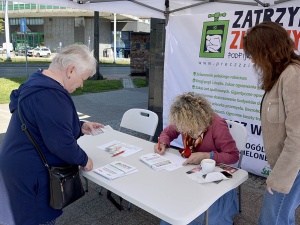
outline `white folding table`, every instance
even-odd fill
[[[232,179],[225,180],[217,184],[213,183],[199,184],[187,177],[186,172],[196,166],[194,165],[188,165],[172,171],[156,171],[152,169],[139,160],[140,156],[154,151],[154,143],[138,138],[115,130],[111,130],[96,136],[84,135],[78,141],[79,144],[93,160],[94,168],[100,167],[118,159],[138,168],[138,172],[121,177],[114,180],[109,180],[99,175],[92,171],[87,172],[81,171],[82,175],[86,178],[107,189],[148,212],[174,225],[181,225],[188,224],[205,211],[220,197],[227,192],[237,187],[248,179],[248,172],[244,170],[240,169],[234,173]],[[142,151],[126,157],[119,156],[113,157],[107,152],[96,147],[114,140],[116,140],[144,148]],[[171,149],[170,151],[176,154],[179,154],[177,150]]]

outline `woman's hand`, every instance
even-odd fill
[[[210,153],[208,152],[194,152],[196,153],[192,153],[188,159],[182,164],[184,166],[188,164],[200,164],[200,162],[204,159],[209,159],[210,157]]]
[[[270,186],[267,185],[266,189],[267,189],[270,194],[273,195],[273,192]]]
[[[154,152],[160,154],[161,155],[165,154],[166,148],[166,144],[162,143],[158,144],[159,143],[155,144],[154,148]],[[159,145],[161,146],[158,146]]]
[[[92,170],[93,168],[93,162],[91,158],[89,156],[88,159],[87,163],[85,167],[83,167],[83,170],[88,171]]]
[[[81,128],[82,133],[85,134],[91,134],[89,133],[95,129],[99,128],[103,128],[104,126],[104,125],[99,123],[93,122],[84,122]]]

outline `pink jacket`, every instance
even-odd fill
[[[214,155],[213,159],[217,162],[219,162],[227,164],[231,164],[236,163],[239,159],[239,152],[236,146],[236,144],[231,135],[228,128],[226,121],[222,118],[219,115],[215,114],[211,125],[207,131],[204,135],[203,141],[201,145],[196,148],[196,152],[209,152],[214,151]],[[180,135],[180,133],[176,131],[175,126],[171,125],[165,128],[162,132],[160,136],[160,142],[168,145],[166,146],[170,146],[170,143]]]

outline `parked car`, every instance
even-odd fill
[[[48,48],[44,47],[41,47],[33,49],[32,56],[37,57],[50,57],[51,55],[51,50]]]
[[[19,47],[15,50],[15,56],[25,56],[25,47],[23,46]]]
[[[15,56],[24,56],[25,54],[25,48],[23,47],[21,47],[16,50],[15,51]]]
[[[15,51],[15,56],[25,56],[26,54],[24,46],[20,47],[16,50]],[[33,50],[33,47],[27,47],[27,54],[28,56],[28,51]]]
[[[4,46],[0,45],[0,53],[4,53],[3,47]]]
[[[32,57],[33,55],[34,48],[33,47],[29,47],[31,48],[28,48],[27,52],[27,56]]]

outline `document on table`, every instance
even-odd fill
[[[164,155],[160,155],[156,153],[149,153],[140,157],[141,162],[142,161],[150,167],[155,170],[160,170],[164,169],[168,171],[172,171],[181,167],[182,167],[182,163],[187,159],[185,159],[178,155],[168,152],[167,151]]]
[[[203,174],[201,170],[201,166],[200,165],[188,171],[187,172],[187,176],[191,179],[199,183],[208,183],[213,182],[218,183],[223,180],[227,180],[231,178],[233,173],[234,173],[239,169],[232,166],[220,163],[217,163],[215,167],[213,172],[207,174]],[[231,175],[231,177],[229,176],[228,178],[228,175]]]
[[[140,158],[141,161],[153,169],[157,171],[160,170],[166,169],[168,167],[172,165],[172,161],[164,157],[157,153],[156,153],[152,152],[154,153],[149,153],[145,155],[142,155]]]
[[[143,148],[132,145],[122,142],[115,140],[102,145],[96,147],[107,152],[113,155],[119,156],[126,157],[142,150],[143,150]],[[119,153],[121,154],[118,154]]]
[[[181,168],[183,163],[186,159],[179,155],[174,154],[167,151],[163,156],[171,161],[172,161],[172,165],[166,168],[166,170],[171,171],[175,170],[176,169]]]
[[[107,125],[101,128],[97,128],[92,131],[90,131],[90,134],[94,136],[108,131],[113,130],[113,128],[109,125]]]
[[[120,161],[115,161],[99,168],[94,169],[93,171],[98,174],[106,178],[111,180],[116,178],[130,174],[138,171],[135,167]]]

